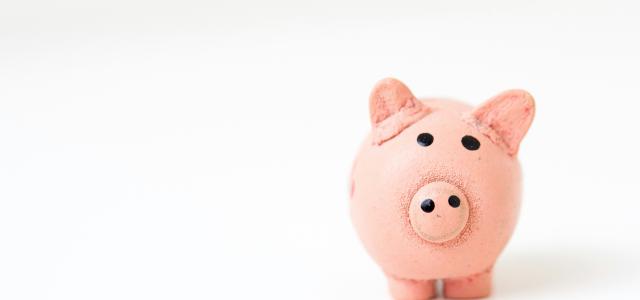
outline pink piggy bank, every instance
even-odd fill
[[[351,179],[351,217],[357,232],[367,251],[380,266],[388,279],[390,292],[394,299],[428,299],[436,296],[435,281],[442,279],[444,298],[478,298],[490,295],[493,265],[512,234],[517,220],[520,204],[520,168],[517,158],[518,148],[532,121],[535,109],[533,97],[524,90],[512,90],[501,93],[476,108],[455,101],[435,99],[418,100],[404,84],[394,79],[384,79],[376,85],[370,96],[370,114],[372,130],[360,150],[354,163]]]

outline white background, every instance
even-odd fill
[[[416,1],[409,3],[390,1],[102,1],[1,1],[0,6],[0,299],[388,299],[384,277],[360,245],[350,224],[347,201],[347,180],[352,158],[368,129],[368,94],[375,81],[391,75],[405,81],[418,96],[449,96],[476,104],[508,88],[527,88],[537,99],[537,117],[521,148],[525,192],[519,226],[495,269],[495,299],[636,299],[640,293],[640,158],[640,8],[632,1],[526,1]]]

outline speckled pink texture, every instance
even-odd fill
[[[459,102],[438,99],[418,100],[405,85],[394,79],[385,79],[375,86],[370,99],[372,131],[363,144],[354,163],[351,180],[351,213],[354,226],[367,251],[388,276],[392,295],[397,299],[425,299],[433,296],[433,289],[427,287],[436,279],[445,279],[445,296],[459,298],[487,296],[490,291],[492,267],[514,230],[520,205],[520,167],[516,157],[520,142],[529,128],[535,111],[533,99],[527,92],[519,90],[507,91],[474,108]],[[480,141],[480,148],[472,152],[464,147],[460,141],[464,135],[471,135]],[[431,214],[419,210],[421,198],[433,198],[435,209]],[[434,136],[433,144],[424,147],[417,144],[416,137],[425,132]],[[455,208],[446,203],[450,194],[457,194],[464,204]]]
[[[429,112],[429,108],[419,101],[415,97],[403,83],[393,79],[383,79],[374,88],[370,97],[370,115],[373,126],[372,139],[373,143],[379,145],[392,138],[406,128],[417,121]]]

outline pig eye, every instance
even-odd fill
[[[463,137],[461,141],[464,147],[469,150],[472,151],[478,150],[480,147],[480,143],[475,137],[468,135],[467,135]]]
[[[432,144],[434,140],[434,138],[431,134],[427,133],[422,133],[418,135],[417,139],[417,143],[421,146],[426,147]]]

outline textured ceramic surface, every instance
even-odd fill
[[[405,85],[396,79],[384,79],[376,85],[370,97],[370,111],[372,130],[360,150],[354,163],[351,179],[351,212],[353,223],[367,251],[380,266],[389,279],[390,291],[395,299],[426,299],[434,296],[433,280],[444,279],[444,296],[452,298],[484,297],[490,294],[492,266],[514,231],[520,205],[520,167],[516,157],[520,143],[531,123],[535,110],[533,98],[523,90],[512,90],[501,93],[475,108],[459,102],[437,99],[417,99]]]

